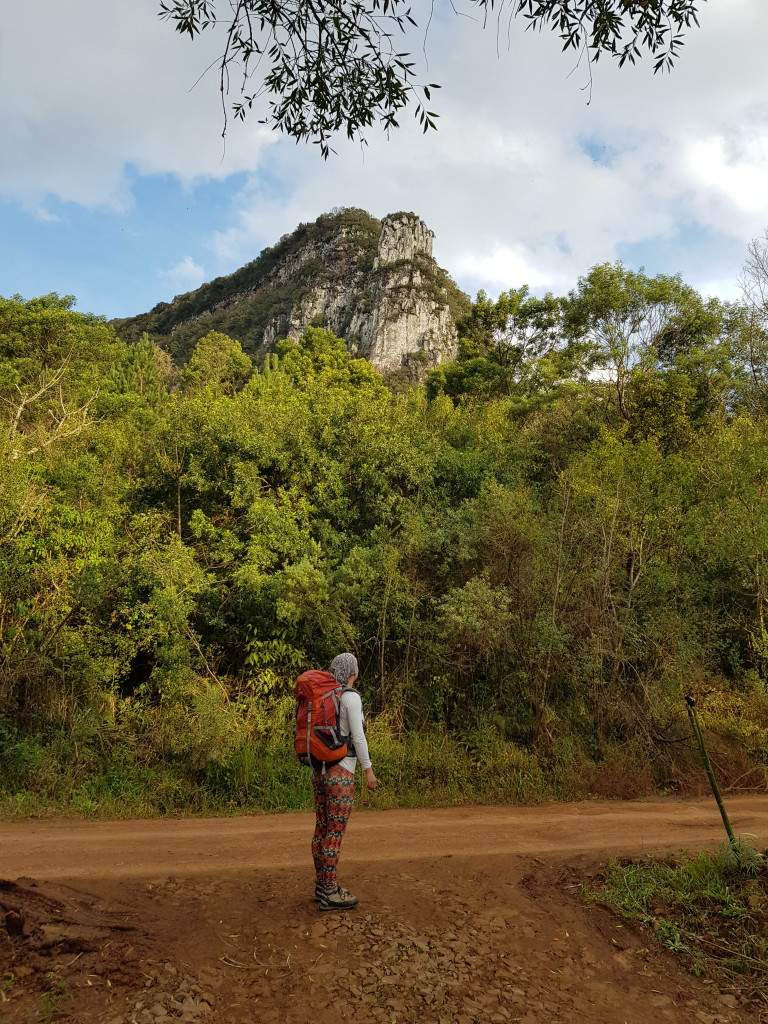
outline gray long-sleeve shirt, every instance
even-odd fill
[[[354,689],[346,687],[341,696],[340,705],[339,725],[342,735],[351,737],[356,756],[347,756],[339,762],[342,768],[354,773],[358,759],[363,770],[371,767],[371,763],[364,728],[364,719],[360,694]]]

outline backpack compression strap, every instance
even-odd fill
[[[312,701],[310,700],[307,706],[307,746],[306,751],[308,762],[309,764],[311,762],[310,743],[311,739],[312,717]]]

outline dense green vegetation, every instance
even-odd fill
[[[237,340],[208,332],[181,369],[147,336],[125,344],[102,319],[73,312],[69,299],[0,300],[0,745],[0,797],[5,814],[68,807],[91,814],[304,806],[308,787],[289,747],[292,679],[303,667],[325,663],[342,648],[358,652],[380,787],[379,804],[467,800],[528,800],[596,794],[627,795],[688,786],[697,775],[681,693],[695,694],[721,777],[738,787],[765,785],[768,760],[768,635],[766,631],[768,430],[762,326],[751,311],[701,297],[677,278],[652,278],[610,263],[590,270],[569,297],[533,299],[524,289],[477,301],[462,323],[458,361],[435,370],[424,384],[396,395],[366,361],[351,358],[341,340],[315,327],[255,368]]]

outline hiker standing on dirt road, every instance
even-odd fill
[[[338,885],[336,874],[341,844],[354,803],[355,771],[358,759],[364,772],[368,789],[373,791],[378,783],[371,764],[365,732],[361,697],[354,686],[359,674],[357,659],[350,653],[341,653],[331,662],[330,671],[338,683],[344,687],[340,698],[339,727],[342,736],[349,737],[349,754],[337,763],[325,766],[313,765],[312,782],[316,814],[316,824],[312,842],[312,853],[316,874],[315,898],[321,910],[348,909],[358,904],[358,898]]]

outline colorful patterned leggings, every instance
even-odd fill
[[[316,816],[316,824],[312,842],[312,853],[317,880],[328,889],[334,889],[337,884],[336,873],[341,844],[353,806],[355,780],[354,775],[339,765],[331,765],[324,775],[317,771],[313,772],[312,779]]]

